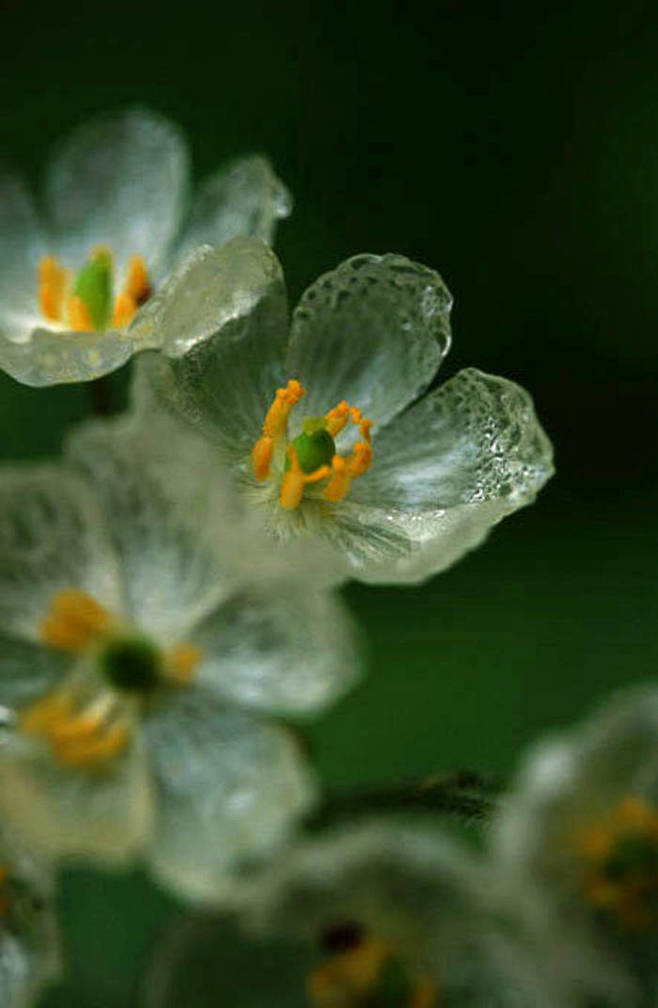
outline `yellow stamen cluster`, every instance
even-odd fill
[[[388,943],[376,937],[366,937],[354,947],[339,952],[310,972],[307,978],[307,995],[313,1008],[355,1008],[366,1003],[374,1003],[372,997],[376,992],[386,965],[394,959],[394,952]],[[435,1008],[438,1004],[438,993],[436,985],[428,979],[420,979],[410,985],[406,1004],[400,1008]]]
[[[578,840],[578,848],[590,864],[585,881],[585,894],[589,902],[599,910],[615,916],[620,925],[631,930],[645,930],[658,924],[658,811],[641,798],[630,796],[618,804],[599,822],[583,831]]]
[[[74,331],[94,331],[94,326],[89,308],[81,296],[73,292],[73,276],[72,271],[60,265],[55,256],[49,255],[41,259],[38,271],[38,289],[40,306],[44,318],[50,322],[67,327]],[[122,328],[129,324],[137,310],[150,296],[151,287],[145,262],[140,256],[134,256],[129,261],[123,286],[114,299],[114,305],[108,321],[111,328]]]
[[[41,638],[46,645],[55,649],[75,653],[82,653],[109,630],[111,621],[108,612],[86,593],[76,589],[71,589],[58,592],[52,601],[50,609],[41,625]]]
[[[323,419],[323,428],[333,439],[341,432],[350,420],[358,426],[362,439],[356,443],[349,456],[333,455],[330,463],[323,463],[309,473],[303,469],[293,442],[288,443],[287,432],[288,420],[292,409],[305,394],[305,390],[297,380],[290,380],[285,388],[278,389],[275,398],[266,415],[261,436],[254,445],[251,456],[253,473],[261,481],[268,479],[277,450],[287,458],[287,466],[282,479],[279,499],[282,508],[289,510],[297,508],[301,502],[305,487],[327,480],[321,495],[326,501],[337,502],[343,499],[349,491],[352,481],[365,473],[371,465],[373,456],[371,437],[372,421],[364,417],[359,409],[343,401],[326,413]]]
[[[34,703],[22,713],[19,720],[21,729],[28,734],[40,737],[48,743],[56,760],[63,765],[74,768],[99,768],[116,757],[124,748],[130,737],[130,725],[128,720],[120,715],[116,697],[106,693],[86,706],[79,705],[73,692],[64,688]]]

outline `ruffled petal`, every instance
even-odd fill
[[[209,901],[227,885],[226,874],[244,860],[264,854],[284,838],[298,816],[308,807],[314,791],[292,737],[284,730],[267,725],[217,701],[207,690],[190,689],[176,696],[151,717],[147,725],[150,759],[157,785],[158,812],[151,854],[152,867],[167,883],[187,897]]]
[[[57,764],[46,747],[18,733],[5,740],[0,761],[0,809],[15,837],[37,853],[50,857],[79,855],[111,863],[124,861],[144,846],[150,832],[152,817],[152,798],[142,739],[135,734],[124,752],[110,765],[99,770],[73,769]]]
[[[199,438],[165,417],[153,418],[146,425],[129,416],[110,422],[85,423],[71,438],[66,449],[71,463],[82,471],[96,493],[112,543],[120,559],[122,579],[128,614],[142,632],[152,634],[161,645],[177,642],[229,593],[235,581],[240,547],[234,511],[218,466],[213,466],[212,450]]]
[[[198,681],[226,699],[248,707],[279,713],[304,714],[322,707],[344,692],[358,676],[359,666],[354,630],[340,602],[328,593],[316,591],[307,581],[273,580],[233,595],[196,629],[190,638],[205,657],[198,673]]]
[[[189,168],[186,145],[178,129],[165,118],[141,107],[132,107],[116,115],[97,118],[81,125],[64,140],[51,161],[46,182],[45,199],[57,253],[74,265],[96,245],[108,245],[116,255],[119,269],[131,255],[142,256],[152,275],[157,273],[179,228],[187,192]]]
[[[285,291],[280,264],[271,250],[260,239],[236,238],[219,249],[200,248],[143,308],[132,325],[131,334],[145,346],[161,344],[164,354],[144,354],[139,362],[139,377],[134,388],[138,410],[149,411],[155,402],[160,408],[177,412],[206,433],[235,459],[246,459],[261,431],[264,417],[277,386],[282,380],[281,362],[286,338],[287,312]]]
[[[106,536],[102,517],[88,487],[80,478],[63,467],[43,465],[23,468],[6,467],[0,474],[0,626],[3,630],[29,640],[39,641],[41,624],[56,593],[70,588],[86,592],[111,611],[120,610],[122,604],[116,557]]]
[[[452,299],[440,276],[432,270],[395,254],[381,256],[362,254],[349,259],[332,272],[320,277],[304,294],[293,316],[288,363],[289,375],[300,380],[307,392],[303,411],[309,415],[320,415],[345,399],[374,421],[376,430],[416,398],[430,383],[449,347],[450,341],[449,315]]]
[[[201,245],[219,246],[236,236],[254,236],[272,244],[277,221],[289,215],[292,205],[290,194],[275,174],[268,160],[261,156],[250,156],[234,160],[206,180],[195,197],[190,219],[183,236],[180,252],[182,256]]]

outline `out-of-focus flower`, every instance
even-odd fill
[[[187,146],[181,133],[169,120],[138,106],[116,115],[91,119],[64,139],[48,165],[43,202],[46,215],[39,221],[31,197],[19,178],[0,173],[0,366],[21,382],[36,386],[93,379],[120,366],[143,345],[127,332],[131,319],[172,267],[200,243],[219,245],[239,233],[272,240],[277,220],[289,214],[290,198],[264,158],[257,156],[240,159],[224,167],[200,188],[188,213],[189,168]]]
[[[272,1004],[307,1005],[311,1008],[446,1008],[457,1006],[516,1008],[556,1008],[548,978],[524,949],[517,926],[497,905],[485,868],[437,829],[417,829],[379,822],[362,822],[301,843],[287,850],[275,865],[243,890],[240,910],[244,927],[258,949],[265,942],[280,943],[280,961],[288,960],[288,1000],[280,995],[268,1001],[262,992],[269,978],[259,978],[255,970],[244,979],[238,1003],[254,1008]],[[189,997],[191,962],[199,963],[197,939],[212,963],[212,946],[205,922],[200,929],[192,927],[165,946],[159,960],[149,1008],[165,1008],[179,1003],[196,1004]],[[218,999],[236,977],[222,977],[220,928],[217,924],[215,977],[203,976]],[[296,942],[296,956],[282,943]]]
[[[44,985],[55,978],[59,967],[58,943],[53,905],[53,875],[47,864],[33,857],[19,847],[15,847],[4,832],[0,836],[0,1003],[5,1008],[28,1008]]]
[[[618,695],[583,726],[538,745],[527,760],[493,832],[495,861],[508,889],[535,890],[545,917],[546,948],[564,978],[566,989],[579,992],[583,1003],[631,1006],[657,1003],[658,981],[658,689],[642,688]]]
[[[80,853],[111,861],[143,853],[162,878],[193,896],[211,896],[234,863],[269,850],[282,838],[313,795],[312,781],[292,733],[267,716],[305,716],[326,705],[355,679],[356,663],[351,626],[339,604],[307,570],[303,578],[287,565],[274,565],[227,497],[216,473],[208,471],[206,446],[198,439],[152,426],[146,431],[123,419],[116,423],[85,426],[72,438],[66,465],[8,468],[0,474],[0,701],[15,713],[0,754],[0,805],[17,830],[40,850],[53,855]]]
[[[449,315],[452,299],[438,274],[399,255],[358,255],[319,279],[306,292],[295,311],[289,333],[283,274],[274,253],[261,241],[238,238],[219,250],[203,249],[172,276],[132,325],[136,340],[149,340],[157,332],[165,353],[141,355],[135,405],[143,414],[160,408],[183,416],[217,444],[221,456],[235,469],[243,491],[273,537],[283,542],[308,534],[326,540],[352,575],[371,582],[419,581],[449,565],[481,541],[498,521],[531,500],[553,472],[551,446],[535,415],[529,395],[515,383],[469,368],[414,403],[432,380],[450,344]]]

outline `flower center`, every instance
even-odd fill
[[[287,430],[291,410],[305,394],[305,390],[297,380],[290,380],[285,388],[278,389],[275,398],[266,415],[261,436],[252,449],[251,458],[254,475],[261,481],[268,479],[272,469],[283,456],[284,461],[279,499],[282,509],[291,510],[300,506],[306,486],[322,483],[321,495],[326,501],[336,502],[342,500],[348,493],[353,480],[366,472],[372,461],[371,429],[372,421],[363,417],[360,410],[343,401],[322,417],[309,417],[304,420],[302,433],[290,441]],[[334,440],[350,420],[359,427],[362,440],[358,441],[348,456],[337,454]]]
[[[123,286],[114,297],[114,272],[112,256],[108,249],[100,247],[92,251],[82,269],[73,278],[71,271],[61,266],[53,255],[42,258],[39,267],[39,300],[43,316],[50,322],[61,324],[75,331],[102,331],[112,328],[123,328],[129,323],[140,305],[150,297],[151,288],[145,263],[141,257],[135,255],[129,261]]]
[[[191,680],[202,655],[194,646],[185,644],[163,651],[146,638],[123,626],[86,593],[73,589],[57,593],[41,626],[42,642],[51,648],[89,657],[99,675],[98,680],[92,675],[68,679],[53,691],[34,702],[20,713],[19,724],[22,731],[45,741],[58,762],[68,767],[98,769],[104,767],[124,750],[131,737],[134,718],[134,698],[145,697],[161,685],[186,686]]]
[[[347,921],[331,926],[323,935],[321,941],[322,950],[330,956],[312,970],[307,979],[307,994],[312,1008],[435,1008],[438,1004],[438,992],[434,982],[414,975],[386,941],[371,935],[358,922]]]
[[[600,822],[585,830],[581,838],[581,848],[590,863],[585,885],[586,897],[597,909],[616,918],[619,924],[630,930],[645,930],[658,924],[658,812],[639,797],[627,797]]]

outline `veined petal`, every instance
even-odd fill
[[[139,378],[135,386],[138,409],[152,409],[153,401],[166,410],[173,410],[200,428],[236,458],[247,458],[259,433],[274,390],[282,379],[281,362],[286,336],[287,305],[281,267],[273,252],[258,238],[235,238],[220,249],[200,248],[175,274],[139,313],[129,332],[145,346],[161,343],[163,354],[144,354],[139,362]]]
[[[30,640],[40,640],[40,625],[50,607],[53,597],[60,591],[75,589],[86,593],[111,611],[120,611],[122,607],[116,557],[106,536],[102,516],[86,484],[64,467],[44,466],[6,467],[0,474],[0,627],[5,631]]]
[[[149,755],[157,786],[158,812],[151,854],[153,870],[185,896],[208,901],[226,885],[226,873],[244,860],[264,854],[285,838],[297,817],[308,807],[314,789],[291,736],[284,730],[263,723],[217,701],[207,690],[191,688],[154,713],[147,723]]]
[[[380,256],[363,254],[351,258],[320,278],[306,291],[293,315],[287,371],[301,382],[308,392],[304,404],[307,415],[321,415],[342,400],[359,407],[379,428],[416,398],[430,383],[449,347],[450,341],[449,316],[452,298],[440,276],[432,270],[395,254]]]
[[[189,167],[185,143],[177,128],[165,118],[140,107],[132,107],[116,115],[100,117],[83,124],[69,135],[55,152],[46,181],[45,200],[58,253],[70,260],[86,256],[92,247],[100,244],[109,246],[117,257],[118,268],[131,255],[141,256],[147,264],[151,275],[155,274],[179,228],[187,192]]]
[[[220,246],[236,236],[254,236],[272,244],[277,221],[290,215],[292,201],[288,191],[272,170],[270,163],[265,157],[254,155],[233,160],[204,182],[195,198],[189,223],[185,229],[179,255],[184,255],[200,245]]]
[[[117,756],[114,762],[101,770],[73,769],[56,763],[49,751],[30,738],[12,734],[5,742],[0,763],[0,808],[16,838],[38,853],[48,857],[79,855],[111,862],[121,862],[132,856],[143,847],[150,832],[152,816],[152,798],[141,737],[133,736],[126,750]]]
[[[235,594],[206,619],[191,635],[191,641],[198,646],[204,658],[198,673],[198,681],[220,696],[244,706],[277,713],[299,714],[308,713],[324,706],[351,686],[358,674],[359,664],[353,628],[340,602],[325,591],[316,591],[306,580],[292,581],[282,579],[265,582]]]
[[[472,369],[462,371],[436,391],[426,396],[376,436],[374,463],[369,472],[355,483],[349,497],[356,503],[415,514],[493,500],[506,501],[508,512],[530,502],[553,472],[551,446],[536,417],[529,394],[513,382]]]
[[[152,418],[146,425],[129,416],[110,422],[85,423],[70,439],[67,450],[70,461],[84,473],[99,500],[108,532],[119,559],[128,615],[143,632],[152,634],[161,645],[180,641],[197,622],[226,597],[237,577],[234,572],[239,554],[239,539],[229,533],[236,521],[219,466],[213,466],[213,451],[198,437],[166,417]]]

